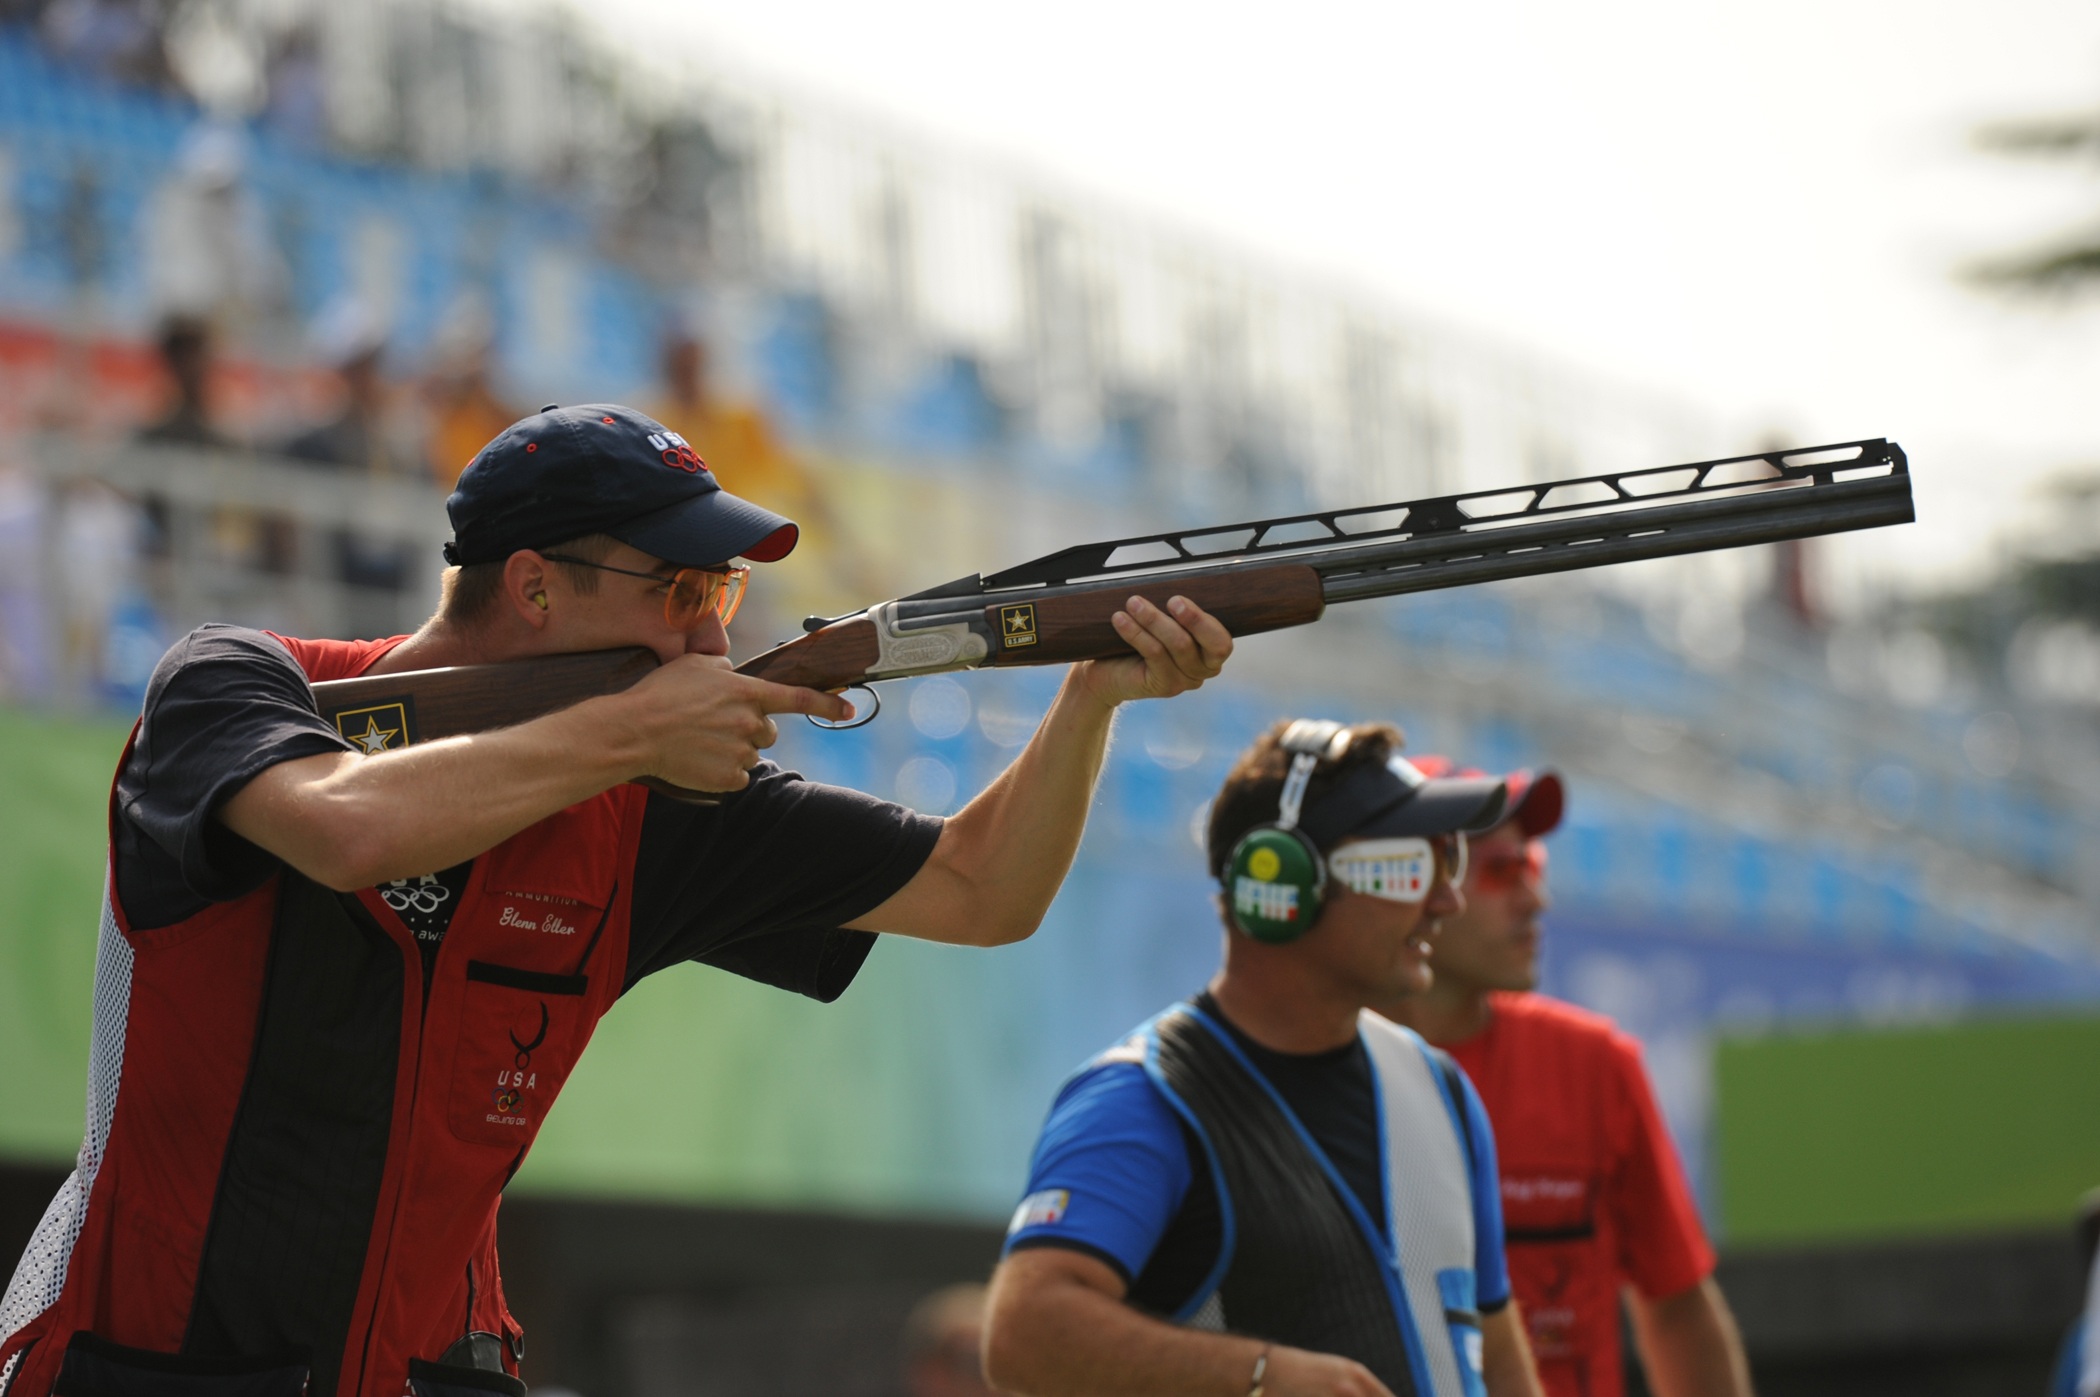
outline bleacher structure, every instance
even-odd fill
[[[262,378],[303,354],[303,328],[346,293],[385,314],[394,364],[413,369],[465,295],[493,308],[501,370],[521,401],[643,397],[667,316],[698,315],[728,371],[782,426],[827,492],[861,578],[904,591],[1088,539],[1243,516],[1252,507],[1377,500],[1719,455],[1733,445],[1699,415],[991,171],[734,85],[604,99],[546,140],[521,141],[503,111],[549,88],[489,77],[449,134],[386,113],[433,112],[448,71],[436,57],[377,106],[344,98],[327,144],[243,121],[243,186],[267,213],[285,292],[232,351]],[[859,1049],[900,1063],[881,1091],[900,1122],[934,1107],[906,1099],[918,1063],[975,1112],[971,1134],[925,1121],[939,1168],[842,1150],[811,1194],[988,1216],[1008,1204],[1018,1162],[1059,1074],[1205,974],[1217,935],[1193,831],[1233,752],[1284,714],[1396,719],[1419,750],[1494,769],[1551,763],[1571,778],[1569,823],[1554,837],[1548,987],[1613,1014],[1644,1038],[1679,1139],[1699,1158],[1712,1036],[1811,1022],[1884,1022],[2100,1002],[2100,889],[2086,870],[2100,824],[2100,751],[2089,728],[2000,694],[1905,704],[1891,686],[1840,687],[1830,652],[1846,643],[1759,600],[1764,559],[1745,555],[1347,607],[1312,629],[1252,640],[1221,686],[1124,716],[1089,840],[1048,927],[1024,948],[963,963],[915,946],[897,955],[941,984],[953,1017]],[[64,346],[139,345],[153,324],[145,213],[208,116],[176,97],[132,91],[65,69],[16,29],[0,33],[0,373],[26,382]],[[852,734],[790,729],[781,754],[809,774],[952,811],[1024,742],[1057,679],[1026,671],[901,684],[877,724]],[[33,438],[18,420],[14,438],[58,503],[65,483],[98,478],[137,495],[179,478],[177,510],[268,505],[319,535],[335,524],[413,543],[420,570],[391,619],[412,626],[434,591],[436,487],[392,481],[369,509],[349,484],[267,460],[159,457],[93,433]],[[133,650],[211,616],[325,630],[350,614],[325,572],[207,586],[180,544],[168,565],[192,580],[127,611]],[[402,2],[319,10],[323,72],[367,96],[416,25],[530,64],[532,29]],[[609,1167],[710,1180],[721,1196],[771,1195],[772,1181],[563,1130],[558,1116],[540,1146],[551,1177]],[[865,602],[827,572],[801,588],[834,610]],[[581,157],[655,170],[638,194]],[[592,92],[591,49],[561,71]]]

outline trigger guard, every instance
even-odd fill
[[[857,690],[866,694],[872,702],[865,714],[857,714],[852,720],[836,723],[825,721],[812,714],[803,715],[808,723],[824,731],[849,731],[863,726],[872,721],[881,712],[881,696],[870,684],[857,683],[846,686],[841,692],[850,693]]]

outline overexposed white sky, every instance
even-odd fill
[[[1599,0],[1595,3],[1217,5],[1186,0],[1069,0],[1054,7],[906,0],[874,5],[833,0],[594,0],[580,11],[661,55],[688,55],[696,71],[753,77],[924,139],[1147,212],[1254,254],[1703,405],[1748,434],[1772,426],[1801,443],[1883,434],[1904,442],[1917,473],[1922,525],[1864,545],[1915,577],[1976,564],[1991,531],[2033,520],[2033,482],[2070,466],[2100,466],[2100,295],[2071,308],[2001,303],[1954,283],[1954,265],[2100,216],[2100,164],[2010,161],[1976,151],[1968,135],[1980,120],[2100,107],[2100,5],[2062,0],[1872,0]]]

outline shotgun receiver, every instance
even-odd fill
[[[831,690],[972,667],[1058,664],[1131,653],[1110,622],[1133,593],[1161,605],[1178,593],[1215,615],[1234,636],[1311,623],[1327,604],[1911,522],[1915,518],[1906,456],[1896,442],[1874,439],[1531,485],[1126,538],[1069,548],[989,576],[974,575],[841,617],[805,621],[805,634],[743,662],[738,671],[786,684]],[[404,743],[513,724],[637,682],[657,664],[651,652],[637,648],[323,682],[313,686],[323,717],[372,751],[391,727]]]

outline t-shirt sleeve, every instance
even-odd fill
[[[239,898],[265,881],[281,865],[276,856],[234,833],[215,818],[222,805],[267,767],[351,746],[319,716],[305,673],[282,644],[259,631],[211,624],[193,631],[168,650],[149,679],[138,735],[117,778],[115,847],[118,894],[134,927],[165,925],[200,909],[204,903]]]
[[[1510,1297],[1497,1151],[1492,1125],[1482,1102],[1469,1077],[1461,1069],[1455,1074],[1462,1090],[1460,1106],[1473,1147],[1470,1153],[1470,1185],[1474,1214],[1476,1302],[1483,1313],[1493,1313],[1506,1307]]]
[[[1177,1117],[1136,1061],[1117,1060],[1097,1063],[1069,1082],[1055,1101],[1036,1145],[1025,1194],[1009,1223],[1005,1252],[1043,1246],[1079,1251],[1108,1263],[1128,1285],[1144,1268],[1186,1196],[1192,1178],[1188,1148]]]
[[[1655,1100],[1638,1043],[1621,1032],[1610,1039],[1619,1098],[1616,1160],[1604,1183],[1604,1206],[1612,1212],[1621,1246],[1620,1269],[1644,1296],[1657,1299],[1679,1293],[1710,1275],[1716,1263],[1667,1127]]]
[[[637,864],[626,985],[679,962],[693,960],[828,1002],[848,987],[874,944],[874,934],[841,929],[897,892],[919,871],[938,839],[943,822],[853,790],[815,783],[766,761],[753,771],[750,785],[713,806],[697,806],[652,794],[646,807]]]

